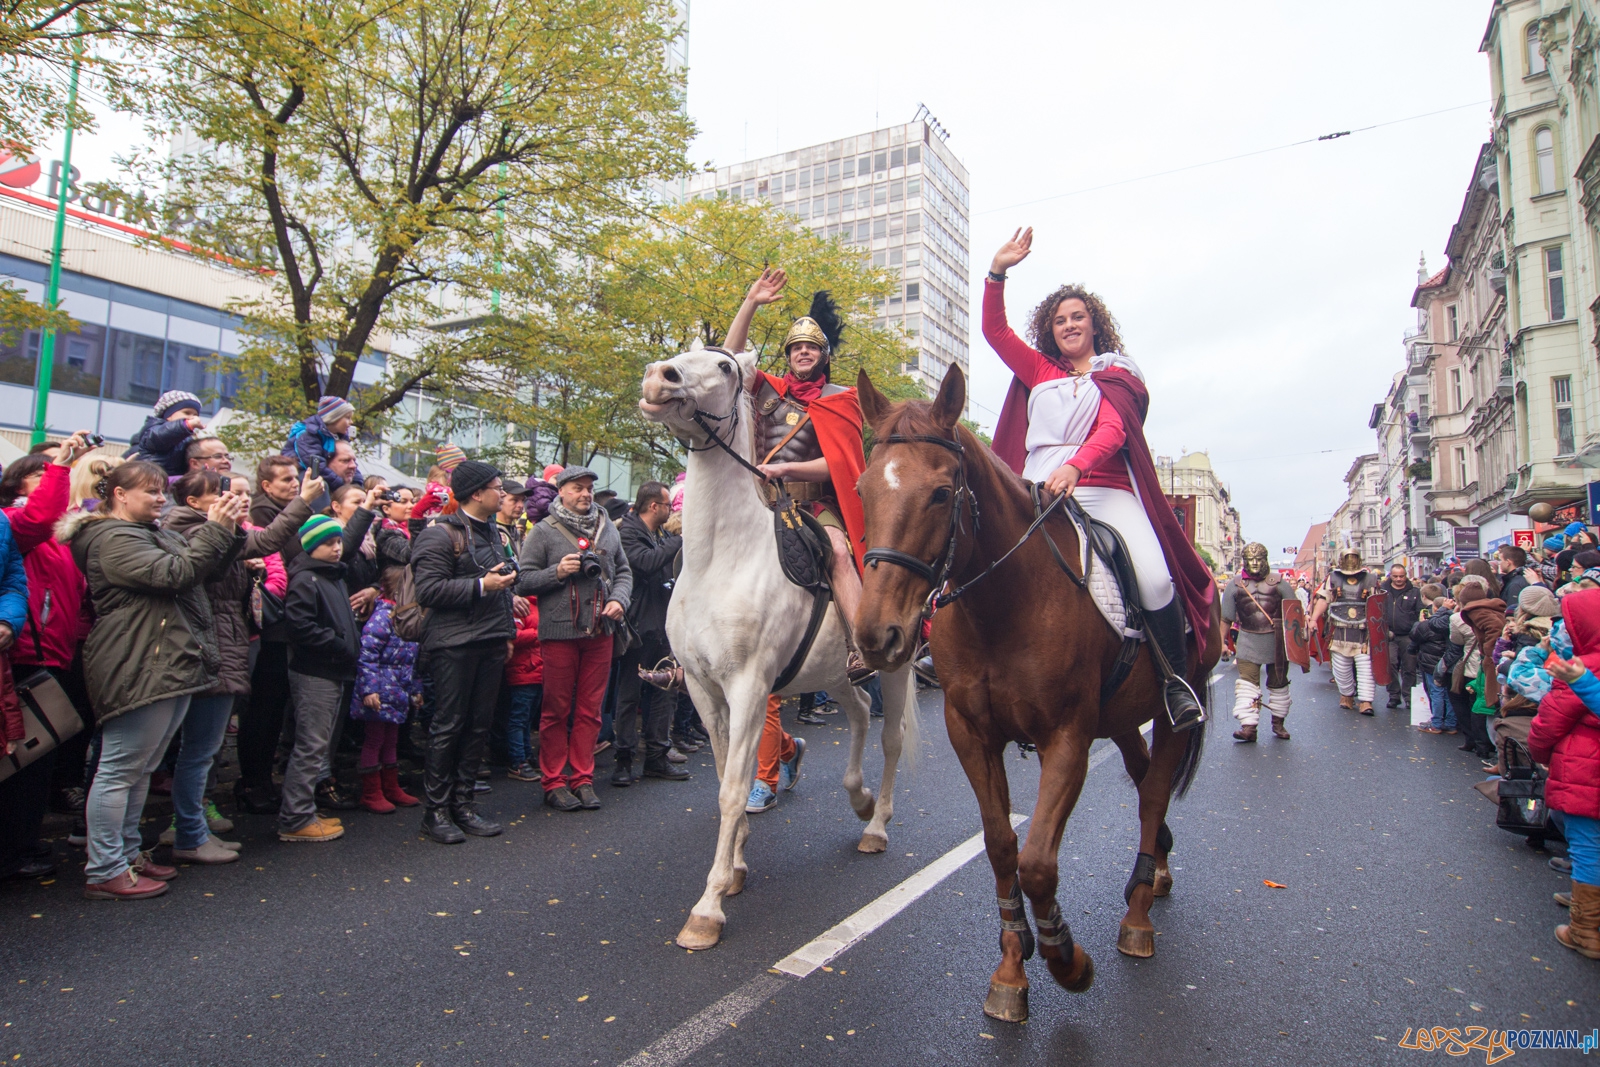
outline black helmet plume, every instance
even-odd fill
[[[818,324],[827,340],[830,356],[838,352],[844,328],[838,309],[829,291],[823,290],[814,293],[808,316]]]

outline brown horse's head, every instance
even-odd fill
[[[965,403],[965,379],[959,367],[952,362],[934,401],[890,401],[876,390],[864,370],[857,377],[862,411],[873,430],[875,443],[872,457],[858,483],[865,511],[865,542],[869,548],[894,549],[931,566],[937,574],[944,564],[961,481],[961,459],[951,450],[929,443],[885,443],[890,436],[932,436],[962,441],[959,422]],[[863,658],[876,669],[894,671],[909,661],[920,641],[921,612],[933,587],[927,577],[908,567],[883,560],[866,566],[855,634]],[[969,437],[962,444],[970,450],[977,443]]]

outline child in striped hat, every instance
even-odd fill
[[[177,477],[187,473],[186,447],[201,427],[201,401],[195,394],[181,390],[170,390],[159,397],[153,406],[152,412],[133,441],[133,446],[125,455],[130,458],[153,462],[164,468],[170,476]]]
[[[324,480],[330,493],[345,484],[346,480],[332,471],[327,464],[334,456],[337,443],[342,440],[353,445],[353,406],[342,397],[325,396],[320,399],[315,414],[292,427],[285,453],[294,456],[302,471],[313,471]],[[357,469],[351,483],[360,485],[364,479]]]
[[[412,517],[416,519],[430,518],[441,514],[443,508],[450,500],[449,473],[467,459],[465,451],[455,444],[447,442],[436,447],[436,461],[428,473],[426,487],[413,508]]]

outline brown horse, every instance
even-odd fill
[[[1005,1022],[1026,1020],[1028,980],[1023,966],[1036,945],[1019,893],[1031,900],[1039,949],[1054,980],[1072,992],[1085,992],[1094,980],[1091,958],[1072,938],[1055,898],[1058,882],[1057,856],[1065,826],[1086,778],[1090,746],[1098,738],[1112,738],[1139,793],[1140,855],[1127,889],[1117,948],[1128,956],[1153,956],[1152,898],[1168,894],[1172,883],[1166,859],[1173,840],[1164,820],[1171,795],[1183,795],[1198,768],[1205,726],[1178,735],[1170,730],[1157,669],[1146,646],[1140,645],[1133,669],[1104,703],[1101,684],[1114,670],[1123,641],[1106,622],[1082,584],[1077,530],[1064,515],[1053,514],[1033,536],[1024,538],[1037,513],[1026,483],[958,422],[966,401],[964,375],[952,364],[934,402],[889,402],[862,372],[858,383],[862,407],[877,442],[861,482],[868,550],[889,550],[867,569],[855,634],[862,654],[878,670],[896,669],[911,657],[934,582],[946,576],[952,589],[971,582],[1020,542],[1014,554],[934,616],[930,646],[945,697],[947,733],[976,794],[1001,910],[1001,963],[993,976],[984,1012]],[[1041,769],[1038,799],[1020,858],[1003,753],[1010,742],[1036,745]],[[1191,647],[1188,681],[1202,696],[1222,645],[1220,609],[1215,605],[1200,655]],[[1147,750],[1140,726],[1153,720],[1153,747]],[[1063,570],[1049,547],[1052,540],[1076,578]]]

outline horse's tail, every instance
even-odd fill
[[[1170,796],[1178,798],[1184,797],[1196,778],[1201,763],[1207,727],[1210,720],[1209,710],[1212,687],[1209,678],[1197,694],[1202,705],[1209,712],[1201,724],[1189,730],[1185,749],[1172,777]]]
[[[907,755],[908,770],[916,770],[920,756],[920,728],[917,695],[917,688],[912,671],[909,666],[905,668],[905,692],[903,716],[904,730],[904,745],[903,750]]]

